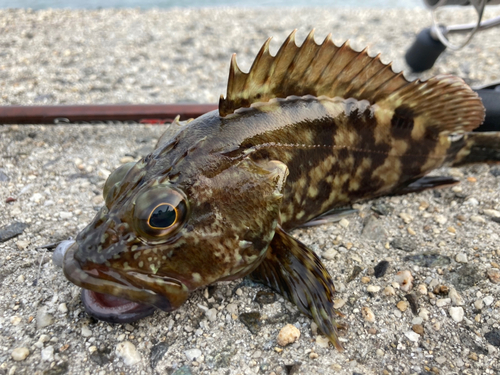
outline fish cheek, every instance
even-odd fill
[[[209,263],[211,271],[206,273],[206,279],[225,279],[243,276],[255,268],[261,261],[273,236],[277,225],[284,187],[288,169],[286,165],[278,161],[253,161],[248,157],[210,178],[202,178],[193,186],[191,195],[194,202],[192,216],[193,232],[189,234],[199,251],[196,257],[203,257],[206,270]]]

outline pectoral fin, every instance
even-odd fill
[[[319,328],[339,351],[343,350],[338,338],[337,329],[344,327],[333,320],[335,314],[342,315],[333,308],[333,295],[335,288],[328,272],[316,254],[300,242],[289,235],[279,227],[267,251],[266,258],[250,275],[253,279],[261,282],[279,292],[298,307],[301,312],[314,319]]]

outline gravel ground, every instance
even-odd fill
[[[459,178],[461,185],[399,197],[383,198],[357,206],[360,212],[337,223],[297,231],[293,233],[317,252],[332,274],[338,290],[336,302],[349,328],[341,338],[346,350],[341,354],[326,343],[309,319],[299,314],[295,307],[267,289],[246,280],[219,284],[196,292],[182,308],[171,314],[160,312],[135,324],[113,325],[88,318],[79,300],[79,289],[68,282],[39,246],[68,238],[84,227],[102,204],[101,191],[107,174],[121,164],[147,154],[166,127],[135,125],[99,126],[13,126],[0,126],[0,228],[17,222],[26,224],[22,235],[0,243],[0,374],[277,374],[492,374],[500,372],[500,265],[499,225],[500,207],[500,166],[477,165],[458,169],[443,168],[435,173]],[[350,38],[357,49],[369,45],[372,52],[380,52],[399,69],[405,68],[402,58],[415,33],[429,23],[429,14],[423,10],[264,9],[221,9],[153,11],[128,10],[74,11],[0,11],[0,104],[216,102],[225,89],[229,58],[236,51],[241,67],[246,70],[267,36],[274,36],[274,49],[296,27],[299,41],[315,26],[318,40],[331,31],[339,43]],[[462,76],[473,85],[500,79],[500,40],[497,29],[483,33],[466,48],[454,54],[444,54],[435,68],[424,77],[447,72]],[[302,333],[296,342],[283,348],[276,343],[279,330],[291,323]]]

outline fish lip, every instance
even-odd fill
[[[88,313],[92,316],[100,320],[124,323],[136,320],[153,313],[155,307],[168,312],[177,309],[187,297],[187,288],[180,281],[170,278],[166,278],[169,283],[185,294],[185,298],[179,303],[179,301],[171,301],[168,297],[150,289],[146,289],[147,285],[141,286],[134,285],[127,279],[127,275],[116,270],[109,270],[109,273],[101,272],[106,275],[106,279],[97,277],[93,269],[86,271],[75,257],[79,247],[77,242],[71,246],[67,250],[63,260],[63,271],[67,279],[78,286],[90,292],[81,291],[85,294],[82,300]],[[112,307],[106,310],[106,306],[101,305],[100,307],[92,302],[101,298],[95,295],[107,295],[115,299],[123,299],[123,305],[130,303],[129,309],[113,309]],[[147,280],[148,275],[144,275],[142,281],[152,282],[153,280]]]

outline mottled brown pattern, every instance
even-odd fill
[[[484,138],[467,133],[482,121],[484,111],[476,94],[458,78],[450,76],[435,77],[425,82],[408,82],[398,73],[366,53],[353,51],[347,43],[337,48],[328,36],[321,45],[316,44],[311,33],[301,47],[296,47],[293,32],[275,57],[270,55],[267,41],[248,74],[240,72],[233,57],[226,99],[221,99],[219,111],[210,112],[188,123],[174,123],[174,128],[161,138],[155,151],[137,163],[122,167],[110,176],[104,190],[106,205],[80,234],[64,260],[65,275],[74,283],[90,290],[113,295],[171,311],[179,307],[194,290],[219,280],[229,280],[250,274],[282,293],[313,319],[336,347],[340,349],[332,302],[334,287],[328,272],[311,250],[285,233],[337,207],[386,194],[415,190],[424,185],[411,184],[430,171],[448,162],[465,163],[499,155],[498,135]],[[151,226],[148,218],[160,203],[172,208],[160,221],[165,227]],[[87,303],[86,310],[98,318],[115,322],[121,319],[103,306],[98,309]],[[483,157],[471,155],[471,150],[486,149]],[[435,179],[426,181],[432,186],[450,181]],[[133,311],[127,315],[127,322],[135,315]]]

